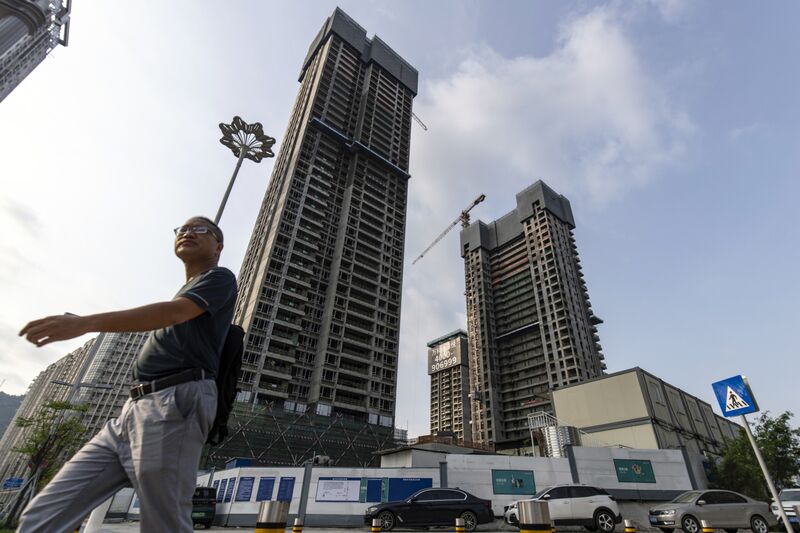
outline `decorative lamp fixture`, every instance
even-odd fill
[[[223,135],[220,139],[220,143],[231,149],[234,155],[238,158],[236,166],[214,221],[218,224],[243,160],[246,158],[258,163],[264,158],[270,158],[275,156],[271,149],[275,143],[276,139],[264,133],[262,124],[258,122],[251,124],[244,122],[239,116],[235,116],[230,124],[219,123],[219,127]]]

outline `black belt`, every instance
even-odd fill
[[[136,400],[147,394],[155,392],[172,386],[191,381],[211,378],[211,374],[203,369],[196,368],[183,371],[175,374],[136,385],[130,389],[130,395],[131,399]]]

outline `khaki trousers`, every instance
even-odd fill
[[[203,445],[216,415],[217,399],[216,383],[212,379],[182,383],[126,402],[119,417],[106,423],[102,430],[67,462],[48,485],[34,498],[22,514],[17,533],[52,532],[73,532],[91,511],[121,488],[133,486],[140,501],[141,531],[159,533],[191,532],[193,528],[191,517],[192,497],[196,483],[198,463]]]

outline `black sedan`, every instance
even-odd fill
[[[388,531],[397,526],[414,528],[432,526],[454,526],[456,518],[464,519],[466,531],[473,531],[478,524],[488,523],[494,520],[491,501],[479,498],[460,489],[431,488],[418,491],[405,500],[378,504],[367,508],[365,515],[365,524],[371,525],[373,519],[380,519],[382,530]]]

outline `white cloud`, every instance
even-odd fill
[[[635,49],[624,34],[620,18],[613,9],[599,8],[563,26],[557,48],[550,56],[503,58],[486,45],[468,53],[453,76],[426,83],[416,104],[417,112],[431,129],[415,138],[414,175],[426,181],[428,209],[439,203],[442,190],[450,187],[454,179],[467,190],[477,190],[478,184],[490,179],[501,185],[513,184],[505,193],[515,192],[539,176],[566,193],[577,193],[600,205],[614,196],[650,182],[659,170],[680,158],[691,126],[684,114],[672,108],[660,88],[647,77]]]
[[[57,348],[47,346],[38,348],[18,336],[18,328],[0,320],[0,366],[3,370],[0,376],[3,392],[10,394],[24,394],[28,387],[39,372],[43,370],[50,364],[67,353],[62,345]]]
[[[732,128],[728,132],[728,136],[731,141],[737,142],[746,137],[758,134],[763,128],[763,124],[756,122],[750,124]]]
[[[426,373],[426,342],[465,325],[463,265],[458,252],[458,227],[414,267],[409,264],[479,193],[486,193],[487,201],[474,210],[473,219],[493,220],[514,208],[516,193],[541,178],[576,204],[601,208],[615,198],[651,183],[661,172],[680,161],[694,126],[648,75],[634,45],[625,34],[625,26],[632,17],[616,8],[597,8],[563,24],[554,51],[545,57],[504,57],[485,45],[466,51],[456,71],[448,77],[423,83],[414,110],[430,128],[427,132],[414,128],[403,304],[400,381],[412,385],[398,392],[398,424],[404,426],[403,412],[427,413],[429,379]],[[428,420],[419,415],[410,422],[411,434],[428,433]]]
[[[655,6],[665,21],[670,22],[677,22],[689,7],[689,3],[685,0],[649,0],[649,3]]]

